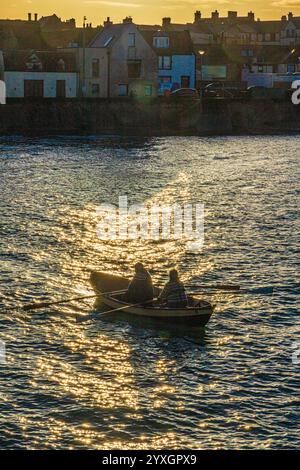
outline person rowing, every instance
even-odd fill
[[[132,303],[140,303],[142,304],[146,302],[149,303],[149,301],[153,300],[154,295],[153,288],[152,279],[150,273],[147,271],[142,263],[138,262],[135,266],[135,274],[128,287],[127,294],[128,301]]]
[[[180,281],[178,272],[175,268],[169,271],[169,281],[167,282],[158,299],[161,304],[166,304],[168,308],[185,308],[188,304],[188,298],[185,289],[184,284]]]

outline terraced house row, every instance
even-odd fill
[[[116,98],[137,97],[145,99],[167,94],[179,88],[202,88],[209,83],[217,81],[242,87],[255,83],[267,86],[288,87],[294,76],[300,72],[300,17],[294,17],[292,13],[273,21],[259,21],[252,11],[242,18],[234,11],[229,11],[227,17],[221,17],[216,9],[209,18],[203,18],[200,11],[195,12],[193,22],[184,24],[172,23],[171,18],[163,18],[161,25],[136,25],[130,16],[115,25],[109,18],[100,26],[95,27],[85,19],[82,27],[77,28],[74,19],[63,21],[55,15],[39,18],[37,14],[28,14],[28,20],[0,20],[0,77],[6,82],[7,98],[54,98],[63,99],[86,98]]]

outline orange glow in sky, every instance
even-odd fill
[[[63,19],[75,18],[78,26],[82,24],[83,17],[87,16],[88,22],[92,22],[94,27],[103,23],[104,19],[109,15],[114,22],[119,22],[126,16],[132,16],[135,23],[156,24],[161,24],[161,17],[170,16],[174,22],[183,23],[193,21],[194,12],[199,9],[203,16],[208,16],[217,8],[221,15],[226,16],[228,10],[238,11],[239,15],[244,15],[251,10],[255,12],[256,16],[261,19],[280,19],[282,15],[292,11],[296,16],[300,15],[300,0],[277,0],[265,2],[258,0],[250,1],[210,0],[197,1],[191,0],[62,0],[12,0],[1,5],[1,18],[27,19],[27,12],[36,13],[40,16],[46,16],[55,13]]]

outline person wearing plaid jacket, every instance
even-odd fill
[[[169,279],[159,297],[159,301],[163,304],[165,304],[170,308],[185,308],[188,304],[188,300],[184,285],[180,280],[178,271],[176,269],[172,269],[169,273]]]

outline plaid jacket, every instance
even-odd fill
[[[183,283],[174,281],[170,281],[168,282],[167,282],[161,294],[160,295],[160,300],[165,301],[169,304],[183,303],[187,303],[188,299],[186,293]]]

